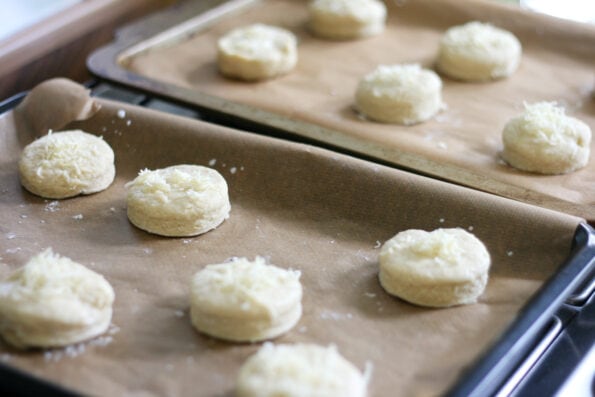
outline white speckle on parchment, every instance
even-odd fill
[[[338,312],[325,310],[320,314],[320,318],[324,319],[339,320],[351,319],[354,316],[350,313],[340,313]]]
[[[47,203],[45,207],[44,206],[44,211],[49,212],[56,212],[60,210],[60,203],[57,201],[52,201],[48,203]]]
[[[120,327],[114,324],[110,324],[110,325],[107,332],[110,335],[114,335],[120,332]]]
[[[90,341],[89,344],[93,346],[99,346],[103,347],[108,345],[113,342],[113,337],[111,336],[100,336]]]

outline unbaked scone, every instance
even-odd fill
[[[489,24],[474,21],[461,25],[452,27],[447,30],[440,41],[437,63],[437,67],[440,72],[452,78],[467,81],[487,81],[506,77],[512,74],[518,67],[522,53],[522,47],[518,39],[510,32],[493,26]]]
[[[367,37],[379,34],[384,30],[387,11],[384,2],[377,0],[314,0],[309,3],[309,28],[314,35],[324,38],[337,40],[352,39]]]
[[[25,147],[19,161],[19,173],[22,186],[32,193],[45,198],[59,199],[98,192],[107,188],[113,181],[115,176],[114,153],[111,147],[101,138],[80,130],[72,130],[50,133],[36,140]]]
[[[335,346],[324,347],[312,344],[275,345],[271,343],[266,343],[244,363],[239,372],[236,387],[236,396],[241,397],[302,397],[306,396],[325,397],[362,397],[366,396],[368,376],[363,374],[350,362],[339,354]]]
[[[552,102],[541,102],[533,104],[525,104],[525,110],[523,114],[510,120],[505,126],[502,135],[503,145],[502,158],[510,165],[521,170],[543,174],[561,174],[571,172],[586,166],[589,160],[590,153],[591,131],[588,125],[577,119],[566,115],[564,108],[559,106]]]
[[[382,287],[390,294],[417,305],[433,307],[444,307],[474,303],[483,292],[487,283],[491,258],[484,244],[472,234],[460,228],[438,229],[431,232],[416,229],[404,230],[383,244],[379,257],[380,268],[379,279]]]
[[[190,311],[192,324],[198,331],[217,338],[239,342],[252,342],[274,338],[286,332],[294,326],[301,317],[302,309],[301,303],[302,291],[299,271],[283,269],[266,263],[262,257],[256,257],[253,263],[245,258],[236,258],[226,263],[209,265],[194,275],[191,286]]]
[[[68,258],[59,256],[49,248],[34,257],[26,264],[0,283],[0,333],[4,339],[12,345],[19,348],[34,347],[57,347],[77,343],[105,333],[111,322],[114,291],[103,276]]]
[[[245,27],[237,28],[226,34],[218,40],[217,48],[218,52],[217,58],[219,71],[226,76],[249,81],[266,79],[288,73],[295,67],[298,58],[297,51],[297,40],[294,34],[283,28],[261,24],[255,24]]]
[[[148,232],[164,236],[178,237],[199,235],[215,228],[228,218],[231,207],[228,195],[227,183],[221,174],[215,170],[207,167],[196,165],[177,165],[157,170],[142,170],[136,178],[127,184],[127,214],[130,221],[136,226]]]
[[[417,64],[404,64],[402,65],[381,65],[362,79],[357,88],[355,96],[356,109],[369,119],[381,122],[409,125],[425,121],[432,117],[443,108],[442,95],[442,81],[435,72],[423,68]]]

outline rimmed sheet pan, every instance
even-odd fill
[[[223,343],[194,332],[188,318],[188,283],[193,273],[209,263],[217,263],[233,256],[264,256],[277,265],[302,270],[304,315],[298,325],[276,343],[308,342],[337,345],[340,352],[362,369],[369,362],[373,367],[369,395],[436,395],[444,393],[493,345],[545,283],[555,276],[570,251],[575,230],[582,219],[427,178],[307,145],[293,143],[113,102],[87,99],[73,83],[59,81],[34,91],[17,112],[6,113],[0,119],[0,212],[3,220],[0,230],[0,276],[5,276],[47,245],[105,275],[117,291],[112,327],[104,337],[66,349],[18,352],[0,344],[2,363],[85,394],[145,396],[177,395],[232,396],[237,369],[260,345]],[[487,246],[493,260],[488,288],[477,304],[438,310],[417,307],[386,295],[377,282],[377,257],[381,243],[398,232],[410,228],[434,229],[440,227],[462,227],[475,233]],[[219,170],[228,182],[232,204],[231,217],[215,230],[196,238],[167,238],[151,235],[133,227],[126,218],[125,184],[144,168],[152,169],[180,163],[204,164]],[[59,201],[41,199],[20,188],[16,164],[21,149],[50,126],[55,129],[75,118],[84,120],[68,123],[65,128],[80,128],[103,137],[115,149],[117,174],[113,186],[101,193]],[[548,297],[546,315],[566,295],[574,280],[567,280],[554,295]]]
[[[595,27],[561,20],[489,1],[417,0],[388,2],[389,16],[386,31],[380,36],[363,40],[344,42],[325,41],[312,37],[307,30],[306,2],[290,0],[240,1],[225,2],[219,7],[214,7],[216,2],[190,2],[124,30],[112,44],[94,53],[87,64],[97,76],[191,104],[224,116],[221,120],[236,119],[258,123],[252,129],[259,131],[258,125],[274,128],[421,173],[503,196],[595,220],[595,168],[592,161],[586,168],[568,175],[543,176],[517,171],[500,161],[501,130],[508,120],[522,111],[524,102],[556,101],[566,106],[568,113],[595,127],[595,101],[590,97],[595,84],[594,63]],[[358,80],[378,64],[415,62],[433,68],[439,38],[447,27],[475,19],[491,22],[515,33],[523,43],[524,53],[520,68],[511,78],[484,84],[463,83],[444,78],[444,99],[448,108],[431,121],[410,127],[387,125],[362,120],[352,109],[353,95]],[[263,22],[282,26],[296,33],[300,39],[298,67],[287,76],[261,83],[246,83],[225,79],[217,73],[215,58],[215,41],[231,28],[254,22]]]

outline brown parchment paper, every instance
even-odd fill
[[[66,349],[18,352],[0,343],[1,362],[92,396],[232,396],[237,369],[261,345],[224,343],[198,334],[190,325],[188,313],[189,280],[194,273],[209,263],[219,263],[233,256],[265,256],[275,265],[302,270],[304,315],[296,327],[275,341],[279,343],[307,342],[337,345],[340,352],[361,369],[369,362],[373,367],[369,396],[428,396],[443,393],[504,330],[528,299],[558,267],[569,252],[573,233],[581,219],[408,173],[303,144],[292,143],[113,102],[101,101],[101,108],[89,119],[66,125],[102,136],[115,150],[117,174],[113,185],[98,194],[57,201],[38,198],[20,187],[17,168],[19,152],[36,136],[7,113],[0,118],[0,276],[4,277],[47,246],[105,275],[116,291],[113,325],[103,337]],[[417,307],[385,294],[377,281],[377,256],[380,244],[400,231],[411,228],[434,229],[440,227],[463,227],[484,241],[493,259],[489,284],[477,304],[440,310]],[[221,172],[229,184],[232,209],[230,218],[214,231],[192,238],[165,238],[146,233],[132,226],[126,218],[125,185],[143,168],[153,169],[183,163],[209,165]],[[44,92],[48,103],[68,95],[72,84],[59,84]],[[27,109],[28,113],[46,117],[46,105]],[[69,106],[81,106],[81,98]]]
[[[320,132],[313,128],[287,127],[292,131],[451,181],[519,200],[595,219],[595,168],[593,160],[585,169],[567,175],[543,176],[517,171],[500,160],[502,128],[508,120],[523,111],[523,102],[556,101],[565,106],[569,114],[582,120],[595,130],[595,101],[590,97],[595,85],[595,26],[577,24],[485,1],[431,0],[387,1],[389,16],[385,32],[379,36],[363,40],[336,42],[314,38],[307,30],[307,1],[285,0],[258,1],[246,10],[221,17],[215,24],[192,34],[183,29],[156,45],[146,44],[144,51],[122,52],[121,65],[140,76],[266,110],[284,117],[327,128],[333,132]],[[523,44],[523,56],[519,70],[508,79],[487,83],[464,83],[444,78],[443,98],[448,108],[430,121],[410,127],[380,124],[361,119],[352,108],[355,89],[360,78],[380,64],[419,63],[432,69],[441,35],[449,27],[470,20],[487,21],[513,32]],[[299,37],[299,61],[295,70],[283,77],[260,83],[247,83],[229,80],[217,74],[215,41],[230,29],[256,22],[278,25],[291,30]],[[150,85],[150,90],[192,99],[178,91]],[[121,80],[134,83],[133,75],[129,74]]]

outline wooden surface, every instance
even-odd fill
[[[85,0],[22,31],[0,41],[0,101],[22,91],[27,90],[42,81],[54,77],[67,77],[79,82],[84,82],[91,78],[86,67],[86,59],[93,50],[113,40],[116,29],[140,17],[173,4],[177,0]]]

